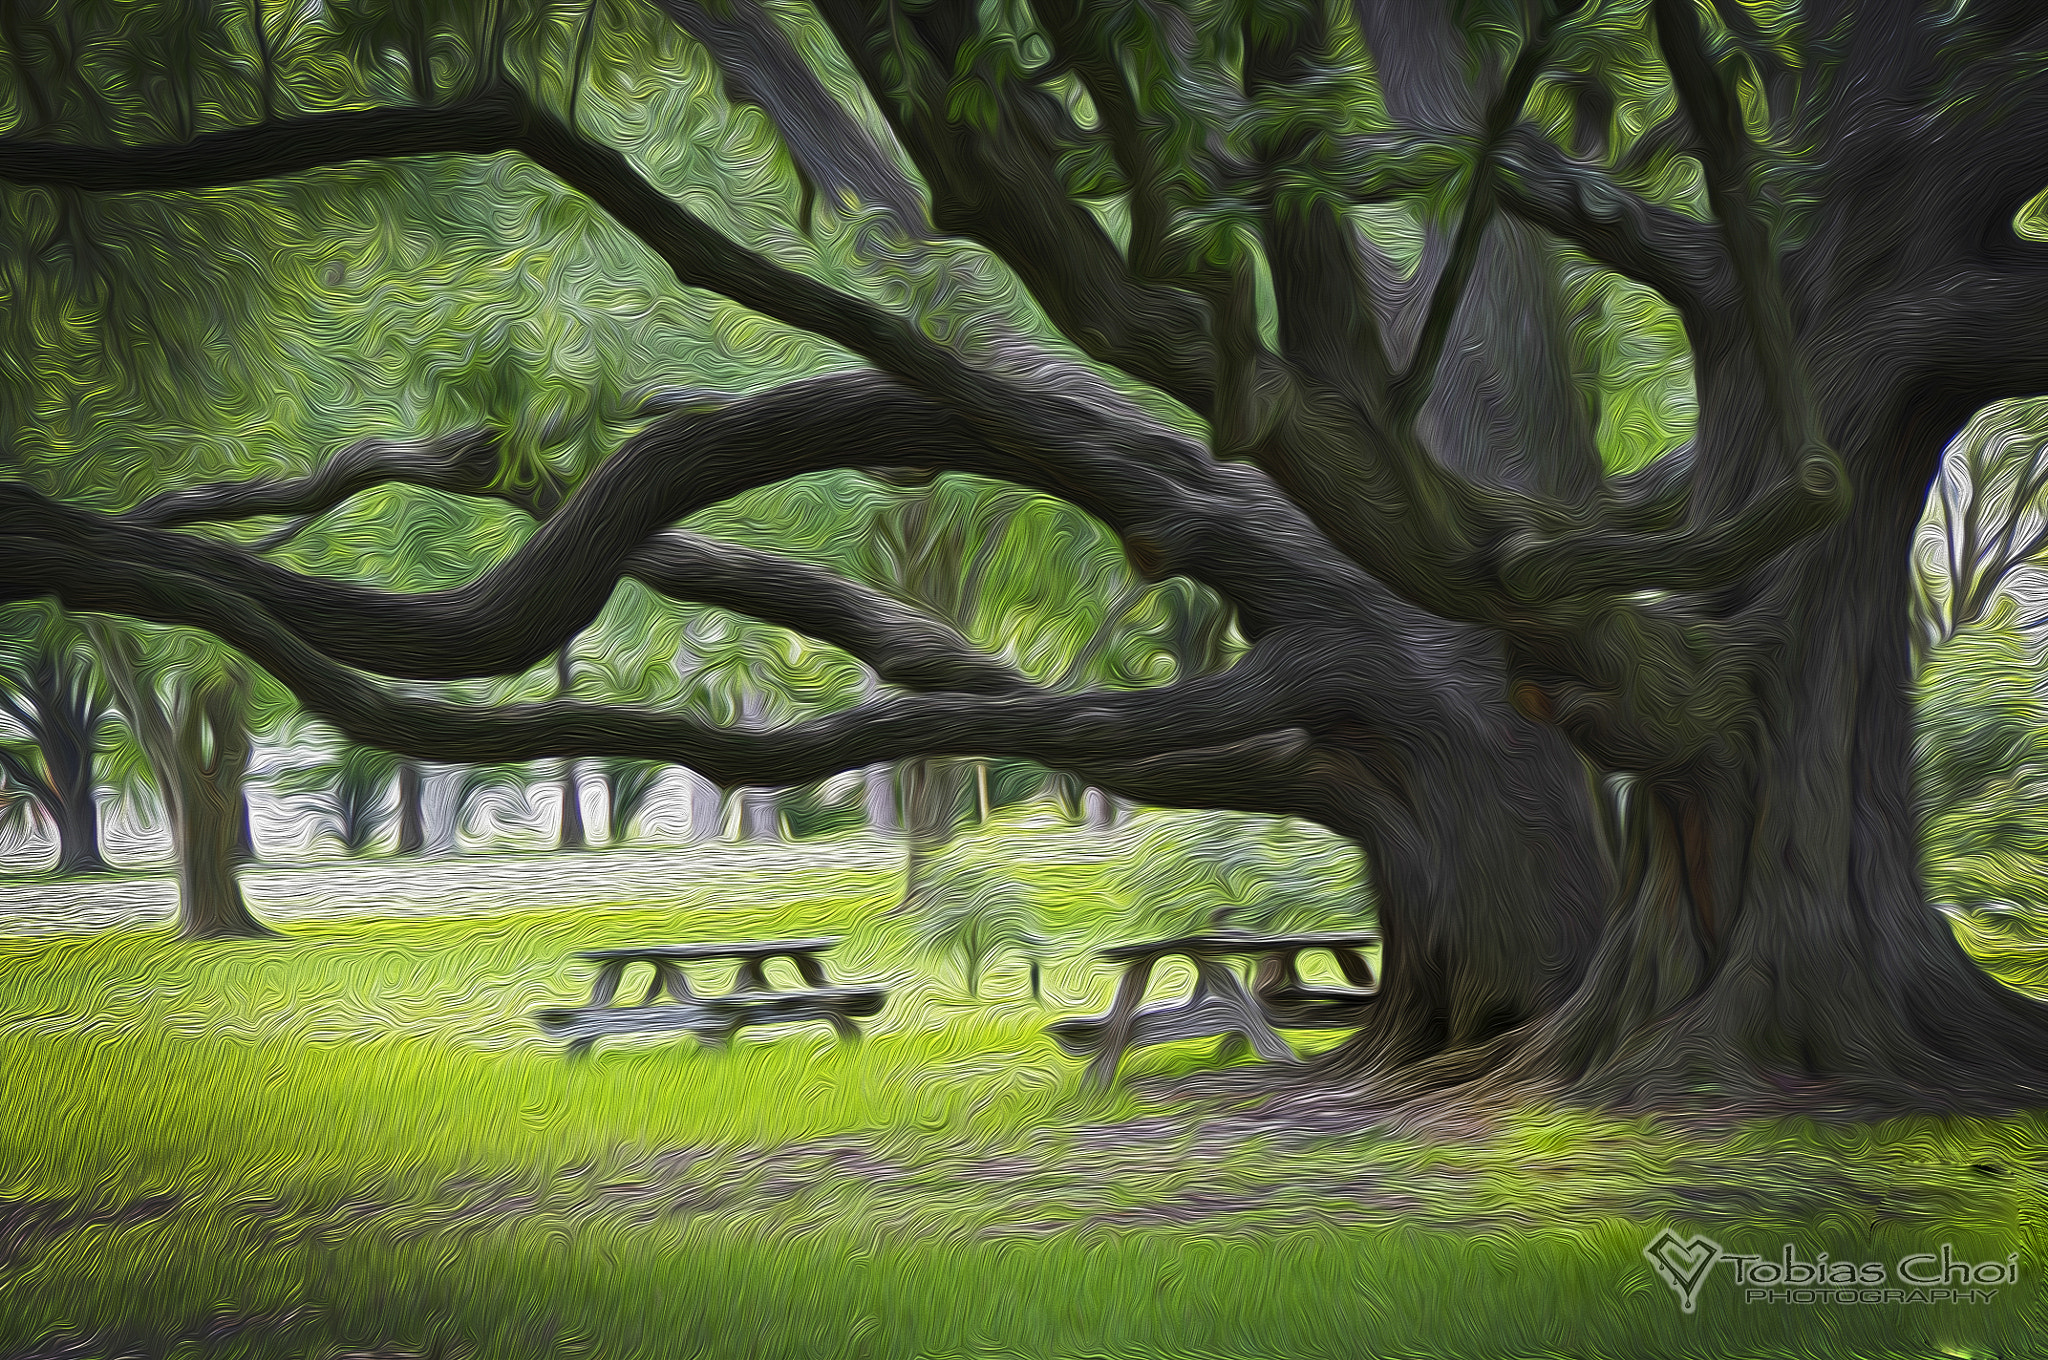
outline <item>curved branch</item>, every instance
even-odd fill
[[[1516,123],[1547,57],[1558,9],[1548,5],[1536,31],[1525,41],[1500,91],[1490,105],[1478,147],[1473,176],[1449,259],[1438,277],[1419,338],[1405,370],[1393,379],[1389,403],[1400,422],[1409,423],[1419,414],[1434,383],[1444,345],[1498,201],[1495,150]]]
[[[1089,210],[1073,199],[1057,164],[1059,134],[1073,131],[1062,110],[1042,92],[1005,83],[993,95],[1001,107],[992,127],[977,131],[947,115],[952,103],[944,80],[927,72],[952,73],[970,34],[953,20],[971,9],[927,25],[903,20],[894,6],[866,0],[823,0],[817,7],[931,188],[938,228],[982,244],[1014,270],[1062,333],[1089,356],[1147,382],[1206,416],[1215,397],[1208,316],[1194,297],[1135,271]],[[915,32],[938,48],[903,60]],[[896,78],[913,87],[907,102],[894,85]]]
[[[976,648],[953,629],[889,597],[824,569],[673,528],[657,533],[627,559],[625,573],[671,598],[715,605],[837,645],[873,669],[882,680],[912,689],[1007,693],[1029,684],[1021,673]],[[501,498],[543,521],[559,509],[560,493],[552,484],[530,491],[494,487],[499,442],[491,432],[467,432],[417,444],[362,440],[307,477],[286,481],[222,482],[164,493],[117,517],[124,523],[168,527],[276,514],[298,514],[305,522],[373,486],[397,482],[458,494]]]
[[[842,193],[886,211],[898,229],[916,239],[929,230],[918,190],[900,170],[891,152],[850,116],[819,79],[763,6],[744,1],[707,4],[692,0],[655,0],[655,5],[708,50],[724,74],[728,99],[760,107],[773,121],[792,157],[807,179],[837,198]]]
[[[1633,533],[1606,527],[1546,539],[1528,535],[1508,544],[1501,570],[1502,581],[1516,598],[1534,604],[1569,596],[1630,590],[1704,591],[1730,584],[1785,548],[1834,521],[1847,507],[1849,488],[1838,459],[1819,452],[1803,460],[1795,476],[1787,478],[1734,515],[1709,523],[1692,525],[1674,533]]]
[[[429,108],[355,110],[321,114],[210,133],[176,146],[92,146],[0,137],[0,180],[96,192],[136,192],[196,189],[243,183],[365,159],[383,159],[436,154],[488,155],[510,149],[516,140],[525,100],[506,87],[495,87],[465,102]]]
[[[1731,324],[1731,314],[1740,306],[1738,289],[1721,239],[1711,227],[1639,197],[1594,166],[1573,160],[1537,129],[1523,124],[1506,136],[1499,154],[1496,186],[1502,205],[1514,214],[1563,238],[1595,261],[1654,289],[1677,310],[1696,351],[1712,353]]]
[[[1029,692],[1029,680],[1002,660],[983,652],[949,626],[884,594],[823,569],[685,531],[665,529],[629,557],[625,569],[635,579],[672,598],[715,605],[835,645],[872,668],[881,680],[917,691],[952,691],[998,695]]]
[[[584,756],[652,758],[685,765],[727,786],[799,784],[850,768],[918,754],[1017,756],[1065,767],[1134,760],[1193,744],[1218,745],[1257,736],[1291,713],[1328,707],[1303,692],[1303,675],[1317,679],[1318,668],[1299,666],[1299,653],[1315,649],[1314,639],[1296,639],[1255,651],[1230,672],[1153,690],[1056,695],[1041,691],[996,697],[953,694],[889,697],[837,714],[777,729],[742,731],[717,728],[683,716],[638,709],[564,701],[485,708],[396,695],[323,655],[252,600],[202,577],[126,560],[110,560],[65,539],[8,533],[0,548],[10,575],[78,610],[122,613],[156,622],[200,628],[231,644],[287,685],[305,707],[355,741],[428,759],[479,764]]]
[[[886,381],[841,378],[794,384],[762,398],[663,420],[631,440],[511,557],[476,581],[455,589],[405,595],[294,572],[232,546],[97,516],[47,500],[18,483],[0,487],[14,526],[63,534],[112,560],[148,561],[204,578],[246,596],[339,661],[407,679],[445,679],[518,672],[542,659],[597,616],[634,555],[656,531],[694,511],[763,484],[808,472],[887,459],[928,457],[950,465],[973,460],[980,447],[927,402]]]
[[[471,430],[414,443],[366,439],[346,447],[310,474],[298,478],[225,481],[165,492],[149,498],[116,518],[140,527],[173,528],[270,516],[316,517],[358,494],[383,484],[401,483],[468,496],[496,496],[543,519],[560,503],[560,490],[546,487],[531,493],[493,487],[499,468],[499,440],[493,431]]]
[[[202,577],[248,597],[339,661],[397,677],[447,679],[524,671],[591,622],[657,529],[747,490],[813,472],[846,467],[923,464],[976,472],[1063,495],[1102,519],[1140,553],[1190,562],[1192,573],[1239,603],[1253,633],[1278,621],[1257,611],[1257,600],[1287,590],[1301,602],[1281,618],[1324,619],[1354,614],[1372,594],[1369,582],[1340,563],[1315,562],[1300,518],[1252,496],[1203,496],[1106,454],[1094,496],[1073,489],[1074,479],[994,450],[925,398],[877,375],[857,374],[794,383],[758,397],[670,417],[631,439],[506,561],[461,588],[407,595],[296,573],[237,547],[94,515],[49,500],[18,484],[0,485],[0,503],[12,528],[66,537],[112,560],[147,561]],[[752,613],[796,610],[726,574],[728,599]],[[925,661],[883,657],[915,674],[935,675],[938,651]],[[995,677],[955,652],[950,674]],[[839,637],[856,641],[860,631],[841,627]]]

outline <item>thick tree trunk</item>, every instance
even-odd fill
[[[246,679],[235,673],[226,678],[195,681],[177,706],[175,735],[179,755],[166,782],[179,868],[179,914],[181,935],[193,939],[262,936],[273,934],[249,912],[238,881],[242,841],[247,824],[244,791],[251,745],[245,721]]]
[[[1796,549],[1769,571],[1759,606],[1778,617],[1778,642],[1758,658],[1751,711],[1730,716],[1729,758],[1673,776],[1628,780],[1619,822],[1628,878],[1583,988],[1559,1014],[1532,1029],[1501,1075],[1558,1083],[1599,1102],[1647,1108],[1738,1100],[1858,1113],[1906,1109],[1995,1109],[2035,1106],[2048,1099],[2048,1008],[1998,984],[1969,958],[1923,890],[1913,780],[1910,553],[1927,486],[1962,414],[1928,401],[1902,408],[1873,392],[1835,434],[1857,477],[1855,510],[1845,523]]]
[[[1476,633],[1442,630],[1443,636],[1374,651],[1376,669],[1397,671],[1437,653],[1432,664],[1473,676],[1471,686],[1409,687],[1420,708],[1410,720],[1339,731],[1323,767],[1332,802],[1312,815],[1361,844],[1382,939],[1379,993],[1370,1023],[1330,1057],[1331,1070],[1369,1087],[1391,1073],[1448,1052],[1465,1053],[1555,1012],[1575,992],[1590,962],[1612,889],[1613,873],[1596,826],[1584,765],[1557,733],[1515,714],[1504,701],[1498,645]],[[1461,1072],[1426,1077],[1425,1085],[1459,1081]]]
[[[252,748],[246,722],[248,679],[232,662],[225,674],[181,677],[168,707],[142,668],[132,639],[97,620],[88,620],[84,625],[130,725],[145,752],[166,807],[178,866],[178,921],[181,936],[190,939],[267,936],[274,934],[250,913],[239,887],[237,845],[242,825],[243,789]]]
[[[180,934],[188,939],[265,936],[272,934],[247,908],[238,880],[238,797],[234,779],[220,772],[195,769],[184,772],[173,804],[171,826],[178,867]]]
[[[426,841],[421,768],[415,761],[400,761],[397,772],[398,825],[396,853],[402,856],[416,856],[424,853]]]

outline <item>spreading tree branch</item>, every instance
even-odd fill
[[[494,486],[499,470],[499,440],[492,431],[470,430],[420,442],[397,442],[369,439],[347,446],[311,473],[297,478],[224,481],[166,492],[152,497],[118,517],[139,527],[172,528],[269,516],[296,516],[307,522],[357,494],[380,485],[401,483],[468,496],[495,496],[543,518],[559,504],[560,489],[550,487],[531,492]]]
[[[1275,144],[1261,148],[1259,167],[1267,181],[1261,227],[1273,286],[1282,358],[1316,384],[1359,401],[1372,402],[1385,388],[1392,373],[1351,226],[1333,194],[1305,187],[1281,188],[1273,181],[1308,171],[1319,136],[1298,117],[1285,124]],[[1323,11],[1313,6],[1283,18],[1249,9],[1243,21],[1245,94],[1250,100],[1286,100],[1318,75],[1329,35]]]
[[[463,104],[429,110],[379,110],[330,114],[205,136],[177,148],[127,148],[83,158],[72,148],[0,138],[0,177],[113,191],[197,188],[304,171],[317,165],[430,152],[519,150],[595,203],[668,264],[682,283],[719,293],[774,319],[825,338],[865,356],[953,413],[973,438],[952,437],[931,465],[989,471],[1069,500],[1131,537],[1135,530],[1160,570],[1198,573],[1238,602],[1248,631],[1276,615],[1336,607],[1357,591],[1357,574],[1320,561],[1298,535],[1314,531],[1264,489],[1218,467],[1193,443],[1142,416],[1108,389],[1069,366],[1031,380],[971,365],[903,318],[736,245],[649,184],[618,151],[584,139],[510,86],[498,85]],[[1222,527],[1247,553],[1220,558],[1201,531]],[[1230,524],[1292,518],[1284,533],[1260,535]],[[566,618],[591,603],[586,592],[570,590],[558,612]],[[983,451],[971,467],[957,458],[967,446]],[[575,575],[587,584],[602,567],[582,567]],[[1018,356],[1043,371],[1043,355]],[[1229,568],[1224,581],[1205,562]]]
[[[995,82],[987,92],[996,110],[979,129],[954,116],[950,84],[975,25],[971,7],[939,6],[906,18],[890,0],[822,0],[817,6],[932,191],[934,219],[941,230],[981,243],[1012,268],[1065,336],[1091,357],[1149,383],[1206,416],[1214,399],[1209,319],[1195,297],[1135,271],[1090,211],[1072,198],[1057,162],[1062,148],[1084,139],[1050,95],[1013,81]]]
[[[1774,244],[1750,194],[1757,160],[1737,97],[1707,49],[1694,0],[1652,0],[1658,39],[1682,106],[1697,134],[1708,194],[1738,285],[1744,318],[1767,398],[1794,458],[1834,467],[1831,485],[1819,466],[1798,478],[1846,506],[1847,480],[1826,441],[1818,407],[1798,344]]]
[[[1025,693],[1030,684],[1020,672],[976,647],[948,625],[889,596],[828,571],[782,557],[679,530],[665,530],[629,557],[626,571],[636,579],[669,597],[719,606],[835,645],[870,667],[882,680],[913,690],[997,694]]]
[[[251,182],[359,160],[442,154],[490,155],[513,147],[526,101],[507,87],[497,85],[468,101],[431,108],[379,109],[326,113],[206,134],[177,146],[92,146],[0,137],[0,180],[92,192],[139,192],[188,190]]]
[[[589,624],[622,576],[640,570],[701,600],[861,646],[881,673],[900,680],[950,678],[996,688],[1001,678],[965,644],[913,624],[898,650],[885,649],[874,629],[903,609],[816,576],[804,578],[823,592],[814,607],[781,591],[741,550],[697,544],[693,559],[707,574],[694,582],[675,572],[694,540],[669,538],[667,558],[636,558],[663,526],[746,490],[810,472],[905,461],[963,468],[1055,491],[1040,469],[1018,464],[978,440],[947,413],[885,378],[857,374],[803,382],[726,406],[673,416],[628,441],[513,555],[476,581],[457,589],[406,595],[295,573],[242,548],[63,507],[18,484],[0,485],[0,502],[21,525],[37,524],[113,558],[153,562],[206,578],[248,596],[338,660],[397,677],[443,679],[521,671]],[[1237,577],[1295,570],[1268,547],[1291,542],[1250,498],[1208,501],[1151,476],[1105,479],[1112,494],[1096,502],[1106,521],[1140,545],[1160,543],[1176,554],[1210,553],[1203,577],[1232,598]],[[1326,618],[1355,612],[1371,589],[1362,578],[1325,565],[1284,582],[1303,596],[1298,618]],[[235,508],[256,514],[276,504],[275,487],[245,498],[218,486],[204,497],[216,518]]]
[[[1520,118],[1529,93],[1546,60],[1557,15],[1556,7],[1546,5],[1543,20],[1521,49],[1499,93],[1491,103],[1477,148],[1471,183],[1449,259],[1438,276],[1421,332],[1407,367],[1392,382],[1389,402],[1397,422],[1410,424],[1420,412],[1436,379],[1443,349],[1497,203],[1495,155],[1498,147]]]
[[[764,6],[744,0],[704,3],[695,0],[655,0],[656,6],[709,51],[724,74],[728,99],[762,108],[776,126],[804,178],[837,200],[842,194],[886,211],[897,229],[916,240],[927,233],[926,215],[917,189],[899,169],[892,150],[876,141],[825,87]]]
[[[1695,350],[1707,353],[1719,348],[1739,305],[1737,284],[1722,241],[1713,228],[1642,198],[1592,165],[1572,160],[1549,138],[1525,123],[1505,135],[1496,158],[1495,188],[1504,209],[1559,236],[1593,260],[1654,289],[1677,310]]]
[[[682,764],[728,786],[789,785],[912,754],[1018,756],[1065,768],[1139,759],[1188,746],[1217,745],[1256,737],[1297,712],[1321,716],[1338,701],[1316,690],[1317,668],[1300,665],[1301,655],[1321,650],[1317,638],[1279,638],[1224,674],[1151,690],[1061,695],[919,695],[880,699],[839,714],[774,729],[734,732],[670,713],[565,701],[483,708],[396,695],[322,654],[251,599],[208,580],[150,563],[110,561],[63,538],[10,533],[0,544],[9,571],[76,610],[122,613],[160,623],[198,627],[231,644],[291,688],[302,704],[352,740],[429,759],[480,764],[585,756],[652,758]]]

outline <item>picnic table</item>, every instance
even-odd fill
[[[1276,1030],[1350,1028],[1362,1025],[1378,990],[1363,950],[1380,942],[1374,932],[1277,935],[1219,932],[1118,946],[1098,951],[1098,957],[1123,966],[1123,975],[1112,1008],[1103,1016],[1065,1020],[1048,1026],[1048,1033],[1070,1056],[1090,1058],[1089,1076],[1104,1085],[1113,1078],[1122,1055],[1131,1048],[1189,1038],[1223,1035],[1223,1053],[1245,1043],[1267,1061],[1293,1062],[1296,1055]],[[1196,980],[1187,999],[1139,1009],[1156,964],[1177,955],[1193,965]],[[1301,954],[1319,950],[1330,952],[1349,987],[1319,988],[1303,984],[1298,967]],[[1236,957],[1256,960],[1255,976],[1248,990],[1230,963]]]
[[[567,1041],[571,1057],[587,1052],[599,1037],[684,1029],[710,1048],[724,1045],[741,1027],[825,1021],[848,1041],[860,1038],[855,1019],[877,1015],[886,1003],[886,989],[870,987],[832,986],[818,958],[840,942],[835,938],[631,947],[583,951],[573,957],[601,964],[588,1004],[580,1007],[557,1007],[534,1011],[533,1018],[545,1034]],[[739,965],[731,992],[702,996],[692,986],[682,964],[734,960]],[[635,1005],[619,1006],[612,1004],[628,967],[644,961],[655,973],[645,996]],[[777,990],[769,981],[765,965],[777,957],[789,961],[805,985],[803,990]]]

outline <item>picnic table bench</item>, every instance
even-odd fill
[[[1267,1061],[1292,1062],[1296,1057],[1277,1029],[1356,1028],[1364,1023],[1369,1005],[1377,996],[1375,980],[1363,951],[1380,940],[1374,932],[1283,935],[1221,932],[1118,946],[1098,951],[1098,957],[1123,966],[1123,976],[1110,1011],[1102,1016],[1064,1020],[1046,1027],[1057,1045],[1074,1057],[1090,1058],[1089,1078],[1105,1084],[1112,1080],[1123,1053],[1132,1048],[1190,1038],[1223,1035],[1223,1052],[1245,1043]],[[1139,1009],[1156,964],[1177,955],[1194,965],[1195,983],[1187,999]],[[1299,974],[1299,956],[1317,950],[1330,952],[1349,987],[1321,988],[1305,985]],[[1232,958],[1256,959],[1255,978],[1248,990],[1228,962]]]
[[[832,986],[817,957],[840,943],[830,938],[604,949],[578,952],[576,958],[602,963],[586,1006],[556,1007],[533,1011],[533,1019],[544,1033],[567,1042],[571,1057],[587,1052],[600,1037],[683,1029],[711,1048],[724,1045],[741,1027],[819,1021],[830,1023],[844,1040],[860,1038],[854,1020],[879,1014],[886,1002],[886,988]],[[701,995],[691,986],[682,964],[723,960],[738,962],[734,988],[725,994]],[[638,962],[648,963],[654,970],[652,983],[638,1004],[622,1006],[612,1004],[628,966]],[[788,960],[805,984],[805,990],[776,990],[766,977],[765,964],[778,957]]]

